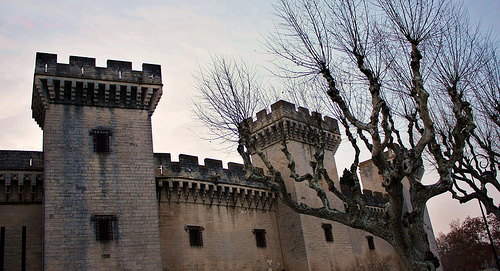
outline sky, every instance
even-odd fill
[[[195,119],[188,103],[195,94],[193,75],[210,59],[210,54],[219,53],[243,59],[257,65],[269,62],[270,56],[264,53],[262,37],[272,30],[273,9],[270,0],[155,0],[86,1],[60,0],[37,1],[33,0],[0,0],[0,128],[0,150],[42,150],[42,131],[31,117],[31,104],[34,64],[36,52],[54,53],[58,55],[58,63],[69,63],[69,55],[95,57],[97,66],[105,68],[107,59],[132,61],[134,70],[142,70],[142,63],[160,64],[162,68],[163,95],[152,118],[154,152],[171,153],[174,161],[181,154],[197,155],[202,165],[204,157],[223,160],[225,165],[229,162],[242,162],[236,152],[228,152],[224,146],[201,138],[207,131]],[[462,205],[451,199],[450,193],[429,200],[428,207],[435,233],[449,231],[449,223],[454,219],[481,215],[476,201]],[[493,37],[500,38],[500,0],[467,0],[465,4],[473,21],[481,20],[483,27],[492,31]],[[349,145],[344,138],[338,152],[338,156],[349,151]],[[348,166],[337,160],[339,171]],[[432,181],[432,173],[427,173],[423,178]]]

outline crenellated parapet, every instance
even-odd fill
[[[361,197],[364,202],[367,206],[378,207],[383,207],[388,201],[388,194],[376,191],[369,190],[365,189],[361,192]],[[351,188],[350,186],[344,184],[340,184],[343,195],[351,199],[353,198]]]
[[[43,152],[23,151],[0,151],[0,204],[31,203],[41,203],[43,194],[43,180],[44,176],[43,169]]]
[[[94,58],[70,56],[69,64],[57,63],[57,55],[38,52],[36,58],[32,105],[33,117],[43,129],[44,113],[50,103],[125,108],[149,110],[152,115],[162,94],[161,66],[153,64],[142,64],[142,71],[132,70],[132,63],[127,61],[107,60],[107,67],[96,67]]]
[[[325,149],[335,152],[340,143],[340,134],[338,124],[336,120],[326,116],[323,118],[321,114],[314,112],[310,114],[308,109],[300,107],[297,110],[294,104],[282,100],[271,105],[271,112],[269,113],[265,110],[258,112],[256,116],[256,120],[248,119],[252,135],[257,141],[260,146],[264,148],[280,142],[286,137],[286,139],[300,142],[311,145],[317,144],[319,131],[323,131],[323,138]]]
[[[371,216],[377,218],[382,217],[384,213],[384,208],[386,204],[389,200],[389,195],[385,193],[369,190],[364,188],[363,191],[358,191]],[[352,200],[353,198],[353,192],[350,186],[343,184],[339,184],[343,195]],[[348,208],[346,204],[346,212],[348,212]]]
[[[267,190],[262,184],[245,180],[244,176],[243,165],[234,163],[228,163],[228,169],[223,169],[221,160],[208,159],[204,159],[205,165],[199,165],[197,156],[179,155],[179,162],[172,162],[170,154],[166,153],[155,153],[155,174],[157,182],[157,197],[160,202],[168,202],[202,204],[219,206],[236,207],[267,210],[271,210],[276,200],[276,195]]]

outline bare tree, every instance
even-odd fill
[[[494,48],[487,48],[480,52],[487,61],[480,69],[478,75],[473,81],[473,92],[470,96],[473,103],[474,115],[476,127],[471,136],[464,151],[464,155],[461,161],[455,165],[453,172],[454,182],[453,197],[457,199],[462,203],[475,199],[479,200],[485,207],[488,213],[492,213],[500,218],[500,205],[496,205],[492,197],[492,192],[496,191],[500,191],[500,184],[497,178],[498,170],[500,163],[500,101],[500,62],[495,52]],[[448,127],[444,126],[442,130],[443,135]]]
[[[486,109],[475,105],[486,97],[478,91],[489,91],[498,97],[498,84],[491,83],[498,69],[493,63],[495,48],[479,30],[468,22],[466,13],[461,6],[446,0],[301,0],[297,1],[279,0],[276,5],[277,17],[275,30],[265,43],[270,53],[275,55],[283,78],[287,80],[303,80],[309,88],[290,88],[296,98],[335,115],[345,129],[345,135],[355,151],[353,162],[347,172],[353,184],[352,191],[358,191],[360,186],[357,172],[362,149],[369,151],[373,162],[383,179],[383,186],[390,197],[384,220],[370,217],[368,210],[358,193],[352,199],[344,196],[324,168],[324,133],[319,129],[311,129],[315,137],[316,165],[313,172],[302,176],[296,173],[294,159],[287,148],[286,137],[282,141],[282,150],[289,163],[290,172],[278,172],[253,136],[248,119],[251,112],[232,111],[234,102],[251,97],[235,95],[231,88],[220,94],[220,85],[209,86],[207,93],[204,84],[197,86],[209,102],[218,95],[224,95],[231,101],[211,102],[212,110],[220,115],[202,113],[206,124],[222,127],[228,123],[225,119],[237,112],[238,118],[231,122],[231,130],[238,138],[238,151],[243,159],[248,179],[261,182],[280,195],[282,201],[297,212],[331,220],[372,233],[391,244],[408,270],[435,270],[440,262],[431,251],[425,230],[424,217],[427,200],[449,191],[463,202],[475,197],[486,205],[489,213],[497,210],[487,189],[500,191],[497,179],[498,147],[498,128],[491,129],[489,123],[499,120],[498,99],[492,99]],[[307,181],[310,188],[315,190],[323,205],[317,209],[292,199],[287,190],[282,174],[289,174],[297,182]],[[319,178],[326,180],[328,190],[344,202],[350,211],[344,212],[331,208],[325,189],[319,185]],[[419,181],[425,161],[430,161],[435,168],[438,176],[434,183],[425,186]],[[215,65],[205,73],[216,82],[227,74]],[[258,155],[267,169],[268,176],[254,166],[250,155]],[[476,157],[480,152],[489,164],[487,175],[480,171],[482,163]],[[409,180],[410,199],[404,200],[403,180]],[[474,177],[481,182],[480,186],[475,185]],[[224,120],[219,125],[214,116]],[[477,119],[485,123],[478,128]]]
[[[192,101],[193,111],[199,120],[207,126],[211,132],[209,138],[216,140],[235,142],[239,141],[238,127],[241,122],[253,116],[257,109],[266,108],[264,90],[262,87],[262,80],[257,74],[256,68],[247,64],[243,61],[239,61],[219,55],[212,55],[211,61],[207,67],[200,67],[200,71],[195,76],[196,88],[200,96]]]

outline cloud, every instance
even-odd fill
[[[19,15],[19,13],[17,16],[9,21],[10,24],[17,25],[21,25],[30,29],[31,30],[32,30],[36,27],[35,26],[33,22],[33,21],[25,19],[23,15]]]
[[[241,161],[237,154],[228,156],[216,142],[201,141],[195,136],[204,132],[189,116],[190,112],[187,100],[195,95],[192,74],[210,58],[210,53],[224,53],[263,65],[268,56],[254,52],[261,52],[260,35],[266,33],[268,28],[272,28],[270,12],[272,8],[269,0],[242,1],[226,0],[192,0],[98,1],[54,0],[45,2],[26,0],[0,1],[0,98],[0,124],[2,131],[0,138],[0,149],[11,149],[42,150],[42,132],[32,119],[30,107],[35,53],[40,51],[58,54],[58,62],[67,63],[70,55],[95,57],[98,66],[105,67],[107,59],[132,61],[134,69],[140,70],[142,63],[161,64],[164,87],[164,93],[153,118],[154,151],[171,152],[174,160],[180,152],[199,156],[201,161],[206,157],[230,161]],[[430,212],[437,230],[447,232],[449,220],[464,216],[476,206],[461,209],[458,204],[450,203],[449,194],[430,201]],[[493,14],[499,5],[497,0],[483,0],[480,5],[469,0],[474,13],[485,17],[483,26],[491,25],[498,30],[500,17]],[[348,143],[339,148],[337,157],[344,157],[350,147]],[[340,171],[346,166],[342,159],[337,159]]]
[[[56,30],[61,28],[61,23],[57,22],[54,22],[45,20],[44,22],[43,20],[43,23],[44,27],[52,30]]]

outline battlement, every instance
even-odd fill
[[[252,187],[265,188],[264,184],[249,181],[245,179],[244,165],[235,163],[228,163],[228,168],[224,169],[222,165],[222,161],[208,158],[204,159],[204,165],[200,165],[198,162],[198,157],[182,154],[179,155],[179,162],[172,162],[170,153],[154,153],[155,163],[155,175],[157,179],[176,177],[188,179],[205,180],[220,183],[233,184]]]
[[[27,151],[0,151],[0,204],[5,203],[41,203],[43,192],[43,152]]]
[[[198,157],[181,154],[179,157],[179,162],[172,162],[169,153],[155,153],[155,173],[157,185],[157,198],[159,202],[167,203],[168,202],[201,204],[267,210],[272,210],[275,202],[277,198],[275,194],[266,189],[263,184],[245,180],[244,176],[243,165],[234,163],[228,163],[228,169],[223,169],[221,160],[208,159],[204,159],[205,165],[198,164]]]
[[[320,114],[316,112],[309,113],[308,109],[301,107],[297,110],[294,104],[281,100],[272,105],[270,114],[265,110],[258,112],[256,116],[256,120],[248,119],[252,134],[257,140],[261,147],[267,147],[281,141],[285,135],[288,139],[298,141],[307,144],[314,144],[317,139],[314,135],[319,130],[324,131],[325,148],[335,152],[340,142],[340,134],[338,124],[336,120],[327,116],[324,117]]]
[[[388,201],[388,194],[376,191],[369,190],[367,189],[363,189],[363,190],[360,194],[362,199],[367,206],[373,207],[377,207],[382,208]],[[353,193],[352,195],[351,187],[347,185],[342,184],[340,185],[342,193],[342,194],[348,198],[351,199],[353,198]]]
[[[127,61],[107,60],[107,67],[96,67],[94,58],[70,56],[69,64],[57,63],[57,55],[38,52],[36,56],[32,103],[33,117],[43,130],[45,111],[50,103],[75,105],[125,108],[147,110],[152,114],[156,107],[162,94],[161,66],[154,64],[143,64],[142,71],[132,71],[132,63]]]
[[[148,84],[162,85],[161,72],[161,66],[156,64],[150,64],[144,63],[142,66],[142,71],[136,71],[132,70],[132,62],[113,60],[107,60],[107,67],[96,67],[96,59],[87,57],[73,56],[69,56],[69,64],[57,63],[57,54],[53,54],[37,52],[35,66],[35,75],[43,75],[73,78],[124,82]]]
[[[43,152],[31,151],[26,151],[4,150],[0,150],[0,170],[12,170],[35,171],[43,171]]]

